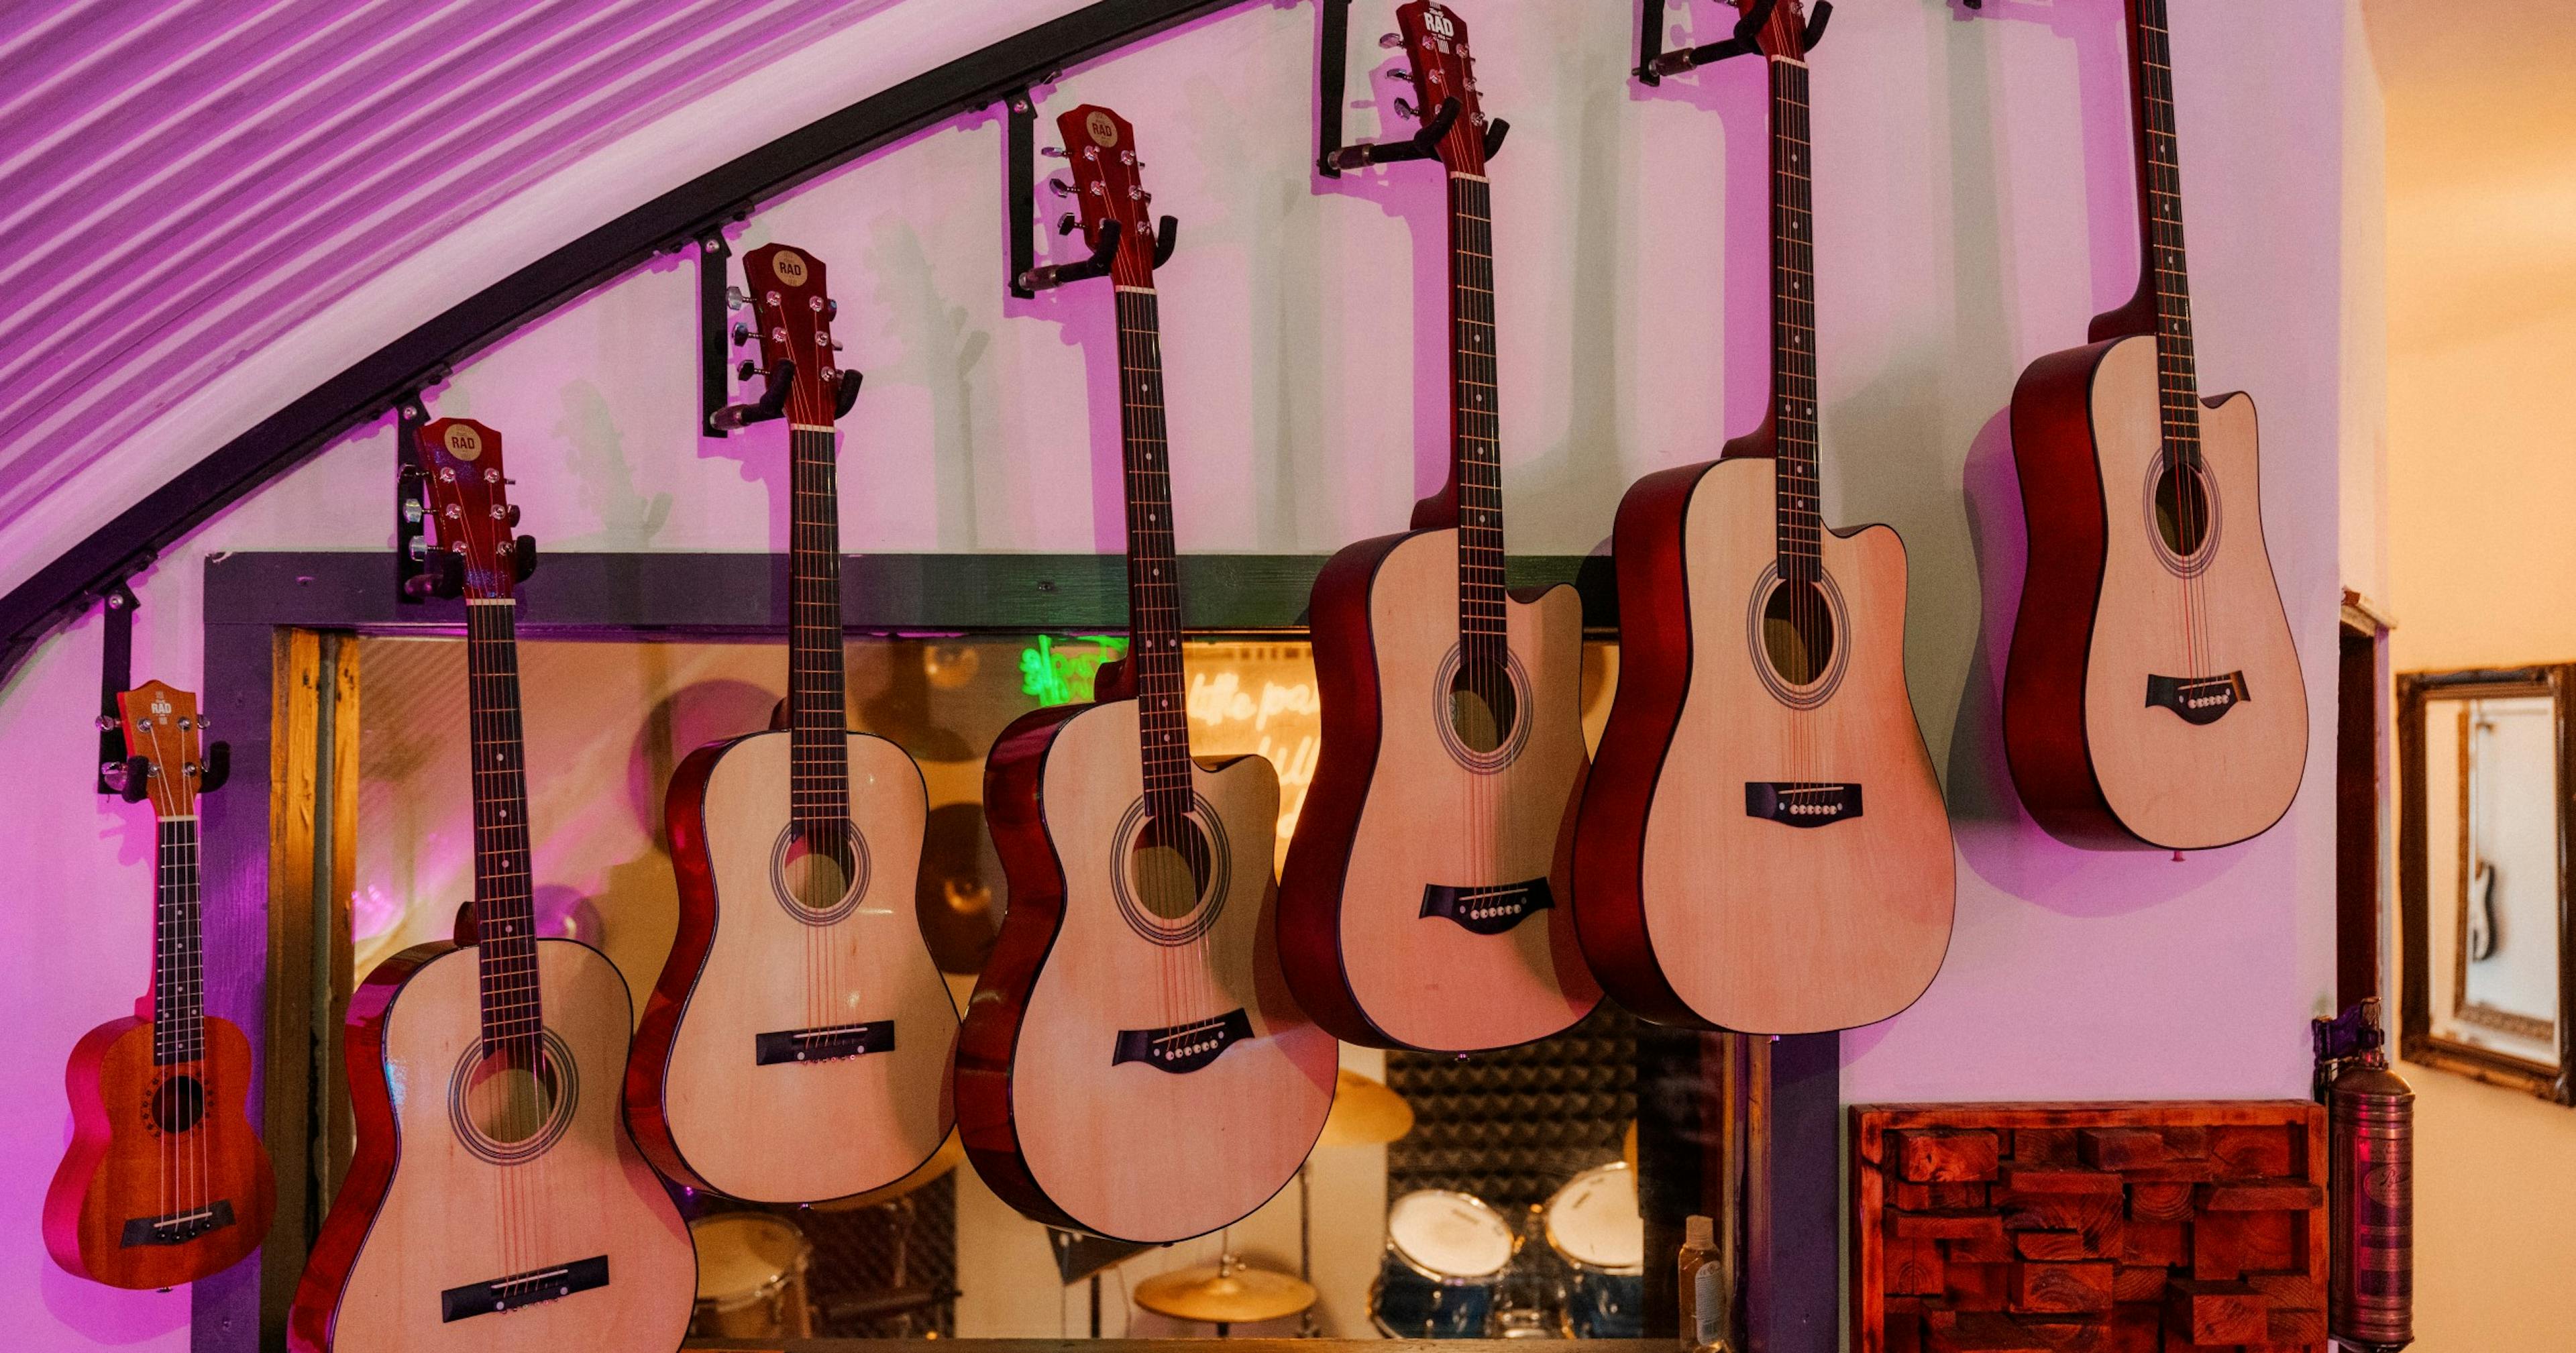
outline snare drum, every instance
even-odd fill
[[[1623,1162],[1612,1162],[1580,1173],[1553,1195],[1544,1208],[1544,1230],[1550,1248],[1565,1262],[1569,1275],[1563,1294],[1561,1324],[1568,1338],[1642,1338],[1643,1270],[1643,1230],[1632,1169]]]
[[[1471,1195],[1443,1190],[1421,1190],[1400,1197],[1389,1211],[1386,1253],[1368,1301],[1371,1319],[1390,1338],[1487,1338],[1497,1293],[1514,1254],[1515,1239],[1509,1225],[1492,1207]]]
[[[743,1211],[717,1214],[693,1220],[688,1226],[698,1255],[697,1297],[690,1330],[694,1336],[732,1338],[799,1338],[811,1336],[812,1316],[807,1294],[807,1272],[812,1260],[812,1246],[794,1223],[767,1213]]]

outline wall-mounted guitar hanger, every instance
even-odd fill
[[[732,253],[723,235],[724,220],[696,232],[699,249],[699,322],[700,326],[702,435],[721,438],[747,425],[782,418],[794,371],[793,361],[783,361],[764,369],[749,357],[732,365],[728,347],[746,344],[754,336],[746,324],[728,321],[728,312],[747,307],[750,298],[741,288],[728,284],[726,261]],[[835,418],[848,416],[864,381],[861,371],[844,367],[835,392]],[[767,377],[760,400],[735,404],[730,400],[731,382],[749,382],[755,374]],[[732,212],[730,222],[748,219],[748,207]]]
[[[1034,96],[1029,88],[1012,91],[1007,100],[1006,168],[1012,224],[1009,293],[1017,299],[1032,299],[1039,291],[1108,274],[1122,240],[1122,228],[1116,220],[1104,221],[1089,257],[1064,264],[1040,265],[1035,262],[1036,207],[1035,196]],[[1154,266],[1159,268],[1169,261],[1177,246],[1178,221],[1172,216],[1162,215],[1154,235]],[[1077,227],[1075,214],[1065,211],[1057,221],[1057,234],[1070,235]],[[1072,194],[1071,186],[1051,177],[1047,185],[1059,198]],[[1063,158],[1065,149],[1049,146],[1044,152],[1051,158]],[[1051,83],[1053,75],[1037,83]]]
[[[104,618],[101,687],[101,712],[95,723],[101,734],[96,792],[116,795],[126,802],[140,802],[149,795],[152,759],[132,754],[125,737],[118,696],[132,690],[131,660],[133,616],[140,602],[130,588],[130,579],[113,583],[102,595]],[[229,773],[229,747],[225,742],[206,743],[197,792],[215,791],[225,783]],[[197,726],[202,730],[206,723],[201,713]]]
[[[1689,49],[1667,52],[1662,49],[1664,0],[1643,0],[1639,63],[1633,74],[1642,84],[1657,86],[1663,78],[1759,51],[1755,39],[1772,14],[1777,0],[1761,0],[1751,10],[1740,12],[1729,38]],[[1805,28],[1804,50],[1812,52],[1820,42],[1834,9],[1831,0],[1818,0]],[[1975,8],[1980,0],[1967,0]]]
[[[1343,172],[1373,165],[1432,158],[1461,111],[1456,98],[1445,98],[1439,108],[1429,111],[1418,132],[1405,140],[1347,145],[1343,143],[1342,118],[1347,72],[1347,47],[1350,0],[1320,0],[1321,25],[1319,70],[1319,152],[1316,169],[1325,177],[1338,178]],[[1497,154],[1509,131],[1509,121],[1497,118],[1486,127],[1484,152],[1488,161]],[[1423,113],[1400,98],[1393,103],[1400,115],[1419,116]],[[1401,46],[1396,34],[1381,36],[1381,47]]]

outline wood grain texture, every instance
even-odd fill
[[[1940,787],[1914,714],[1904,676],[1905,563],[1902,542],[1885,526],[1821,537],[1822,566],[1844,600],[1842,675],[1817,705],[1800,709],[1772,693],[1754,621],[1775,555],[1776,487],[1772,460],[1745,456],[1713,463],[1696,479],[1680,526],[1689,641],[1680,701],[1639,830],[1618,822],[1606,806],[1587,820],[1587,830],[1640,836],[1633,882],[1589,872],[1579,877],[1575,906],[1587,915],[1585,937],[1605,973],[1618,973],[1628,956],[1602,952],[1589,914],[1596,894],[1641,913],[1655,975],[1604,979],[1615,992],[1641,985],[1667,987],[1699,1024],[1760,1033],[1814,1033],[1872,1023],[1900,1012],[1926,990],[1947,952],[1954,907],[1955,857]],[[1746,785],[1778,781],[1862,785],[1863,813],[1822,827],[1789,826],[1747,812]],[[1622,686],[1641,678],[1649,691],[1673,685],[1664,648],[1647,649],[1645,672],[1623,651]]]
[[[1319,576],[1312,612],[1324,734],[1318,768],[1281,879],[1282,956],[1297,1002],[1340,1040],[1379,1046],[1462,1052],[1515,1045],[1558,1033],[1587,1015],[1601,997],[1575,938],[1570,907],[1571,823],[1587,764],[1580,718],[1581,614],[1575,593],[1564,586],[1506,603],[1507,645],[1527,677],[1527,739],[1514,758],[1494,770],[1471,770],[1442,740],[1448,698],[1441,665],[1458,643],[1458,533],[1444,528],[1352,546]],[[1477,935],[1446,919],[1421,915],[1426,886],[1510,884],[1547,877],[1556,904],[1499,935]]]
[[[2006,745],[2015,780],[2036,821],[2078,845],[2197,849],[2231,844],[2267,830],[2286,810],[2304,771],[2308,731],[2305,685],[2264,542],[2254,407],[2243,393],[2203,401],[2199,443],[2216,508],[2214,537],[2197,575],[2185,580],[2159,556],[2148,498],[2164,442],[2152,335],[2111,340],[2043,358],[2026,372],[2013,397],[2014,448],[2030,530],[2030,554],[2006,684]],[[2144,701],[2148,676],[2214,676],[2243,672],[2247,698],[2212,723],[2196,725]]]
[[[1280,797],[1275,770],[1258,756],[1193,767],[1193,789],[1224,834],[1224,890],[1199,902],[1187,925],[1215,910],[1202,937],[1183,946],[1151,942],[1129,923],[1114,889],[1141,822],[1129,820],[1144,794],[1134,701],[1116,700],[1065,712],[1043,711],[1008,731],[988,764],[988,809],[1013,889],[1002,935],[969,1008],[959,1066],[961,1129],[978,1172],[1021,1210],[1105,1236],[1160,1244],[1214,1231],[1251,1213],[1293,1179],[1330,1111],[1338,1052],[1331,1037],[1295,1010],[1271,948],[1272,846]],[[1254,1036],[1234,1043],[1208,1064],[1180,1073],[1113,1059],[1118,1033],[1212,1019],[1242,1008]]]
[[[66,1083],[74,1120],[74,1138],[47,1191],[42,1214],[45,1243],[54,1261],[70,1274],[124,1289],[176,1287],[224,1270],[253,1251],[266,1237],[274,1211],[276,1186],[259,1135],[244,1116],[253,1063],[245,1035],[228,1020],[205,1019],[203,1060],[155,1066],[152,1021],[128,1016],[101,1025],[78,1041],[67,1064]],[[219,1201],[231,1203],[235,1224],[179,1244],[124,1246],[123,1229],[129,1220],[161,1217]],[[205,1115],[185,1132],[166,1134],[151,1112],[157,1088],[172,1077],[193,1077],[204,1089]]]
[[[949,1078],[957,1027],[956,1011],[913,918],[913,892],[927,812],[926,790],[911,758],[886,739],[853,732],[848,744],[851,815],[868,852],[868,876],[855,910],[831,924],[809,924],[782,906],[772,879],[772,856],[789,824],[789,735],[766,732],[694,752],[674,779],[669,798],[672,851],[682,888],[679,932],[638,1034],[625,1092],[640,1143],[664,1174],[735,1197],[764,1202],[816,1202],[874,1189],[909,1174],[935,1152],[954,1124]],[[892,1050],[823,1062],[754,1064],[758,1034],[889,1019],[896,1023]]]
[[[540,1153],[516,1165],[495,1165],[465,1147],[450,1124],[449,1081],[482,1037],[474,949],[422,945],[390,962],[391,980],[374,981],[352,1003],[349,1076],[360,1127],[359,1155],[314,1251],[289,1318],[289,1346],[299,1353],[557,1353],[567,1349],[661,1353],[685,1334],[695,1291],[695,1251],[677,1210],[624,1128],[617,1091],[633,1018],[624,980],[603,955],[570,940],[544,940],[536,945],[546,1025],[572,1057],[578,1084],[563,1133]],[[504,1313],[444,1320],[440,1297],[444,1291],[596,1256],[608,1258],[608,1285]]]

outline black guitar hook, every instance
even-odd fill
[[[1660,52],[1661,4],[1656,0],[1648,5],[1644,38],[1647,49],[1634,76],[1647,85],[1658,85],[1664,78],[1737,57],[1759,53],[1758,36],[1776,9],[1777,0],[1758,0],[1754,8],[1739,15],[1729,39],[1675,52]],[[1833,11],[1832,0],[1819,0],[1804,29],[1800,54],[1812,52],[1821,41]]]
[[[1020,277],[1020,285],[1032,293],[1078,281],[1105,275],[1110,271],[1123,236],[1123,225],[1113,218],[1102,222],[1091,254],[1087,259],[1060,265],[1041,265],[1030,269]]]

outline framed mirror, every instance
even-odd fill
[[[2569,848],[2576,835],[2576,764],[2571,764],[2570,699],[2576,664],[2546,667],[2401,674],[2397,682],[2400,779],[2399,881],[2404,959],[2400,1051],[2409,1060],[2571,1103],[2571,1024],[2576,1024],[2569,910]]]

